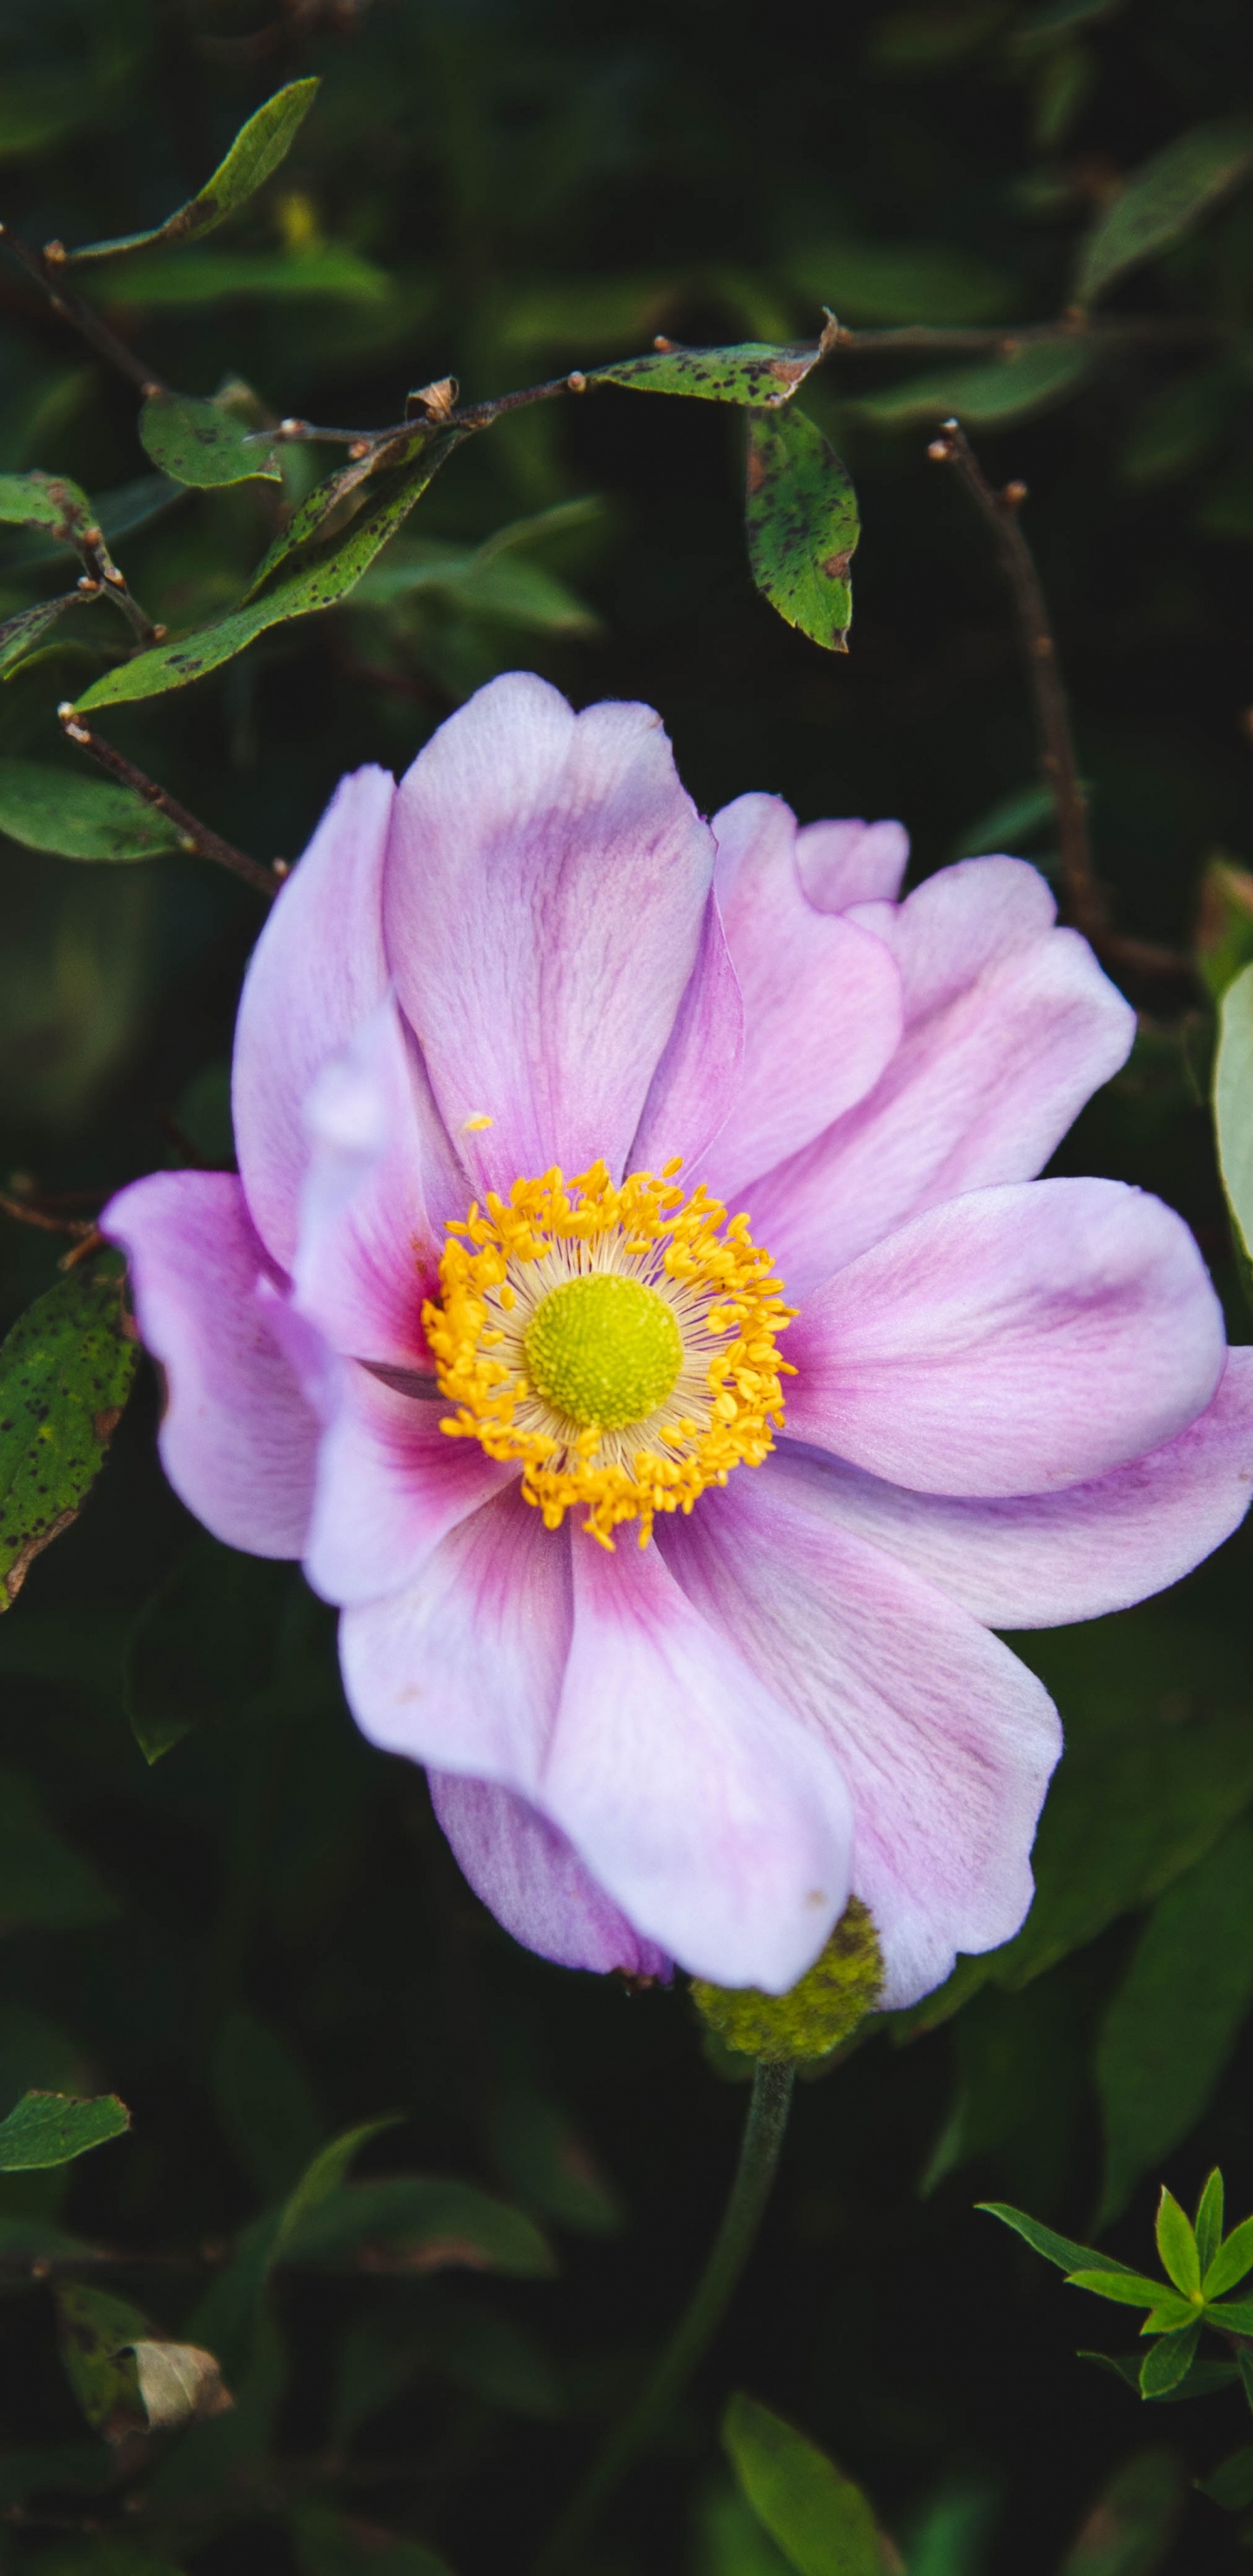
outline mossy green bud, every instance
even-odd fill
[[[873,1921],[862,1901],[852,1897],[818,1959],[793,1988],[778,1996],[754,1988],[726,1989],[694,1979],[691,1992],[700,2014],[726,2047],[745,2056],[777,2062],[822,2058],[850,2037],[867,2013],[874,2008],[883,1985],[883,1961]]]

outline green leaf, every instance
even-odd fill
[[[1246,2446],[1229,2456],[1206,2478],[1197,2481],[1200,2491],[1225,2510],[1242,2511],[1253,2504],[1253,2446]]]
[[[255,437],[253,424],[217,400],[170,393],[150,395],[139,418],[139,435],[149,456],[165,473],[185,485],[201,488],[235,484],[255,478],[279,483],[282,477],[270,451]]]
[[[1011,309],[1015,288],[1012,278],[983,259],[943,243],[931,241],[878,241],[843,238],[804,247],[787,255],[785,274],[802,291],[837,311],[842,322],[898,324],[981,324],[999,320]]]
[[[299,2576],[452,2576],[446,2561],[425,2544],[319,2505],[308,2505],[293,2514],[289,2526]]]
[[[361,485],[388,470],[409,466],[433,444],[429,425],[419,424],[366,456],[337,469],[307,493],[285,528],[281,529],[252,575],[241,606],[253,600],[281,565],[317,536],[327,520]]]
[[[835,341],[828,331],[817,342],[791,346],[752,342],[724,348],[696,349],[677,347],[588,371],[587,384],[610,383],[642,391],[699,398],[754,408],[785,406]]]
[[[1178,379],[1158,389],[1139,412],[1121,454],[1122,475],[1134,490],[1150,490],[1186,474],[1217,446],[1239,401],[1239,387],[1230,369],[1212,366]]]
[[[1253,172],[1253,121],[1243,114],[1193,128],[1178,136],[1132,174],[1124,190],[1097,222],[1082,247],[1076,282],[1076,300],[1085,305],[1095,302],[1117,281],[1147,259],[1171,247]]]
[[[219,2118],[239,2162],[267,2201],[289,2192],[317,2152],[323,2127],[302,2065],[284,2035],[252,2013],[236,2010],[225,2020],[214,2047],[212,2063],[213,2090]]]
[[[398,320],[403,311],[397,285],[389,274],[346,245],[328,244],[292,252],[197,248],[144,252],[97,276],[90,271],[80,282],[92,302],[129,311],[186,311],[227,302],[239,304],[341,304],[395,308]]]
[[[1195,2356],[1202,2323],[1198,2316],[1191,2323],[1167,2334],[1149,2350],[1142,2365],[1139,2384],[1144,2399],[1164,2397],[1177,2388],[1188,2374]]]
[[[1201,2285],[1206,2299],[1218,2298],[1242,2281],[1253,2268],[1253,2216],[1233,2228],[1207,2268]]]
[[[626,2222],[619,2199],[599,2169],[588,2146],[568,2114],[555,2103],[530,2089],[516,2088],[500,2098],[491,2124],[494,2159],[512,2189],[546,2216],[580,2234],[605,2237],[619,2233]]]
[[[1119,2269],[1085,2267],[1068,2274],[1068,2284],[1123,2304],[1153,2309],[1160,2305],[1171,2305],[1170,2293],[1163,2298],[1163,2283],[1145,2275]],[[1191,2313],[1183,2302],[1185,2317]]]
[[[36,604],[0,622],[0,677],[10,678],[33,652],[70,607],[84,604],[84,595],[76,590]]]
[[[1220,1005],[1219,1038],[1214,1077],[1214,1106],[1220,1167],[1228,1204],[1246,1254],[1253,1260],[1253,968],[1250,964],[1229,986]]]
[[[1129,2461],[1104,2488],[1058,2570],[1058,2576],[1153,2576],[1165,2559],[1182,2515],[1186,2490],[1181,2464],[1172,2452],[1149,2452]]]
[[[63,2165],[127,2132],[131,2113],[115,2094],[82,2100],[54,2093],[28,2092],[0,2125],[0,2172],[41,2169]]]
[[[533,2220],[471,2184],[439,2177],[396,2175],[328,2190],[317,2206],[308,2208],[285,2232],[279,2255],[284,2262],[320,2268],[358,2268],[416,2276],[447,2268],[491,2269],[526,2277],[549,2277],[556,2268],[549,2245]]]
[[[1206,2301],[1206,2322],[1213,2325],[1220,2331],[1242,2335],[1253,2335],[1253,2299],[1214,2302]]]
[[[285,158],[320,86],[316,78],[305,78],[288,84],[256,110],[240,131],[220,165],[199,193],[155,228],[86,245],[64,255],[67,263],[75,264],[115,256],[161,244],[194,240],[208,233],[249,200]]]
[[[1101,2024],[1093,2062],[1105,2130],[1106,2162],[1098,2225],[1121,2210],[1137,2180],[1183,2140],[1201,2117],[1231,2053],[1253,1997],[1253,1826],[1242,1823],[1157,1900]]]
[[[1010,2205],[993,2202],[981,2202],[975,2205],[982,2211],[996,2216],[1023,2238],[1033,2250],[1055,2264],[1067,2274],[1072,2274],[1086,2266],[1098,2267],[1108,2272],[1124,2273],[1129,2280],[1141,2277],[1102,2254],[1065,2237]]]
[[[1161,2190],[1155,2228],[1157,2248],[1165,2270],[1177,2289],[1187,2296],[1200,2291],[1200,2265],[1196,2238],[1190,2221],[1172,2194],[1164,2185]]]
[[[181,846],[179,835],[167,817],[149,805],[131,788],[70,769],[22,759],[0,759],[0,831],[22,845],[79,860],[128,861],[146,859]]]
[[[816,424],[797,408],[778,416],[758,411],[748,419],[746,526],[750,561],[756,585],[785,620],[828,649],[845,652],[853,605],[848,567],[860,533],[856,497],[848,473]]]
[[[293,1585],[288,1565],[243,1554],[201,1535],[174,1567],[163,1586],[138,1614],[127,1642],[124,1672],[125,1703],[132,1730],[148,1762],[154,1763],[194,1729],[240,1721],[274,1677],[279,1620]]]
[[[1238,2376],[1233,2364],[1204,2358],[1193,2362],[1184,2379],[1167,2392],[1159,2402],[1178,2403],[1215,2394],[1230,2387]],[[1141,2394],[1141,2374],[1145,2365],[1133,2355],[1117,2355],[1081,2349],[1076,2357],[1089,2360],[1113,2375],[1137,2394]]]
[[[83,695],[76,710],[83,713],[103,704],[146,698],[189,684],[232,658],[268,628],[339,604],[410,512],[462,435],[452,432],[428,446],[414,464],[378,478],[378,489],[343,534],[273,589],[184,640],[150,649],[102,676]]]
[[[864,2496],[816,2446],[766,2407],[742,2394],[732,2397],[723,2419],[722,2439],[741,2487],[764,2529],[779,2545],[798,2576],[882,2576],[883,2560],[873,2514]]]
[[[967,428],[996,427],[1028,419],[1070,398],[1082,385],[1093,362],[1091,349],[1077,337],[1028,344],[1013,354],[966,368],[950,368],[907,379],[880,393],[859,398],[848,406],[855,418],[882,430],[897,430],[956,415]]]
[[[29,529],[47,530],[68,545],[95,523],[91,501],[82,489],[68,478],[34,471],[26,474],[0,474],[0,522]]]
[[[1211,2268],[1222,2245],[1224,2220],[1224,2186],[1221,2171],[1216,2168],[1211,2171],[1201,2193],[1195,2222],[1198,2256],[1202,2277],[1202,2287],[1208,2295],[1219,2295],[1220,2289],[1232,2286],[1237,2274],[1210,2291],[1207,2286]],[[1253,2250],[1248,2261],[1253,2267]]]
[[[284,2254],[288,2239],[337,2188],[355,2156],[369,2140],[396,2123],[396,2114],[372,2120],[340,2135],[318,2151],[287,2198],[252,2222],[239,2236],[232,2261],[195,2306],[187,2332],[220,2356],[222,2367],[235,2385],[256,2365],[263,2296],[273,2266]]]
[[[126,1330],[120,1278],[82,1266],[58,1281],[21,1316],[0,1347],[0,1611],[17,1598],[33,1557],[74,1520],[103,1464],[134,1375],[138,1347]]]
[[[790,2564],[762,2528],[746,2499],[726,2476],[710,2482],[698,2499],[693,2576],[791,2576]]]
[[[58,2281],[54,2287],[62,2361],[79,2404],[90,2425],[112,2443],[147,2428],[147,2418],[140,2391],[132,2346],[149,2337],[149,2321],[141,2311],[110,2293],[70,2281]]]
[[[7,1929],[62,1930],[86,1928],[116,1919],[120,1909],[86,1859],[54,1829],[31,1782],[8,1770],[0,1772],[0,1925]]]

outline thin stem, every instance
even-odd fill
[[[93,1235],[96,1230],[94,1219],[82,1220],[55,1215],[19,1196],[0,1192],[0,1211],[19,1222],[33,1228],[79,1242]]]
[[[757,2061],[735,2178],[718,2233],[693,2296],[634,2406],[609,2437],[536,2560],[531,2576],[558,2576],[571,2567],[613,2493],[663,2417],[682,2392],[720,2324],[752,2250],[778,2166],[794,2083],[795,2066]]]
[[[987,479],[957,420],[946,421],[928,451],[933,460],[952,464],[993,532],[1016,609],[1040,741],[1041,766],[1054,801],[1067,910],[1074,925],[1090,936],[1099,936],[1106,928],[1106,904],[1093,872],[1084,790],[1079,776],[1068,707],[1047,610],[1035,562],[1019,524],[1018,511],[1027,493],[1024,485],[1012,483],[999,493]]]
[[[87,342],[147,395],[170,390],[147,363],[101,320],[92,307],[65,283],[61,264],[23,241],[8,226],[0,223],[0,241],[47,293],[55,311],[78,331]]]
[[[278,891],[282,876],[234,848],[81,721],[68,701],[57,710],[66,738],[93,757],[109,775],[135,792],[148,804],[165,815],[175,827],[183,848],[222,866],[271,900]]]

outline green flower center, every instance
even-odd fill
[[[679,1325],[668,1302],[638,1278],[605,1271],[574,1277],[543,1296],[526,1329],[524,1343],[527,1370],[534,1390],[555,1412],[584,1427],[594,1425],[611,1431],[648,1418],[665,1402],[677,1383],[684,1357]]]

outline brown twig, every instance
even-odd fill
[[[146,394],[161,393],[169,390],[153,369],[101,320],[89,303],[71,289],[57,260],[27,244],[6,225],[0,222],[0,241],[48,295],[54,310],[71,324],[89,344]]]
[[[78,1245],[96,1233],[95,1219],[79,1220],[55,1215],[43,1208],[18,1196],[0,1191],[0,1212],[32,1228],[73,1240]]]
[[[192,814],[172,796],[100,737],[77,716],[71,702],[63,702],[57,711],[66,738],[91,755],[109,775],[138,794],[143,801],[166,816],[174,826],[183,849],[219,864],[271,900],[278,891],[282,876],[238,850]]]

